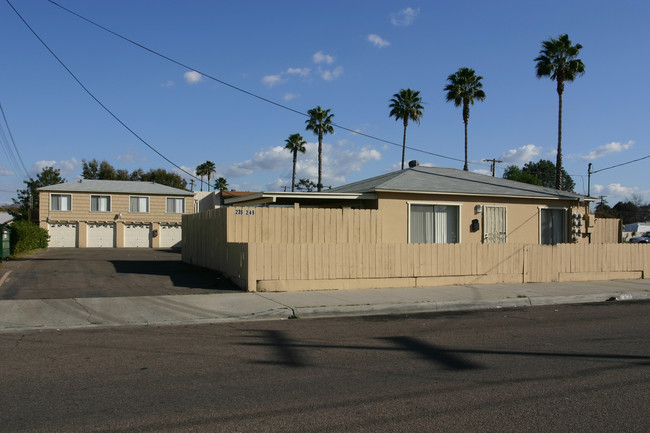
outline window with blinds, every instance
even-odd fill
[[[459,243],[459,206],[447,205],[430,205],[410,204],[410,243]]]
[[[540,209],[540,243],[543,245],[555,245],[559,243],[566,243],[568,234],[567,223],[567,209],[552,208],[550,209]]]
[[[110,203],[111,199],[110,196],[105,196],[91,195],[91,212],[108,212],[111,210]]]
[[[51,205],[50,211],[71,211],[71,195],[67,194],[51,194],[50,199],[50,207]]]
[[[167,198],[166,205],[166,212],[169,213],[184,213],[184,205],[185,201],[184,198]]]
[[[131,196],[130,199],[130,203],[129,212],[134,213],[149,213],[149,197],[143,197]]]

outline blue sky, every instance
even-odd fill
[[[462,111],[444,100],[445,77],[462,67],[472,67],[483,79],[486,100],[471,107],[469,127],[469,170],[488,173],[490,166],[481,160],[498,158],[497,177],[506,166],[545,158],[554,161],[557,142],[557,97],[554,81],[535,78],[534,60],[544,40],[565,33],[583,46],[580,56],[586,66],[586,74],[566,86],[564,94],[563,135],[564,166],[576,183],[576,192],[587,193],[587,163],[597,170],[649,155],[650,58],[648,54],[650,3],[646,1],[370,1],[289,1],[215,1],[61,0],[57,3],[120,34],[191,67],[187,69],[156,56],[83,21],[45,0],[10,0],[15,8],[76,76],[108,108],[143,139],[176,164],[191,172],[198,164],[211,159],[232,188],[239,190],[281,190],[291,182],[291,154],[283,149],[285,138],[297,131],[308,141],[307,154],[299,156],[297,178],[317,179],[316,137],[305,129],[305,117],[260,100],[203,76],[198,71],[303,113],[318,105],[331,110],[338,125],[401,145],[402,124],[389,117],[389,98],[404,87],[420,91],[426,106],[420,125],[409,125],[406,145],[452,159],[407,150],[406,160],[416,159],[423,164],[463,169],[463,137]],[[82,159],[105,159],[119,169],[175,168],[143,144],[91,99],[25,26],[6,2],[1,2],[0,20],[3,60],[0,72],[0,102],[29,177],[48,164],[60,169],[67,181],[79,178]],[[324,139],[324,184],[335,186],[399,169],[402,148],[337,128]],[[649,159],[591,175],[591,194],[606,196],[611,205],[635,194],[650,202]],[[14,149],[3,121],[5,141],[0,158],[0,203],[10,202],[26,174],[9,159],[4,147]]]

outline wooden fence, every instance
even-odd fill
[[[382,244],[379,211],[281,208],[230,208],[213,210],[183,217],[183,260],[192,264],[221,271],[246,291],[271,291],[314,290],[348,288],[410,287],[463,284],[600,280],[634,278],[647,278],[650,267],[650,247],[637,244],[562,244],[553,246],[505,244]]]

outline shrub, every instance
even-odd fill
[[[31,250],[42,248],[47,248],[49,236],[46,230],[31,222],[24,220],[20,220],[12,222],[10,237],[10,252],[12,255]]]

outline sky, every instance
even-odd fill
[[[403,125],[389,116],[389,100],[403,88],[419,90],[425,104],[420,124],[410,123],[407,133],[407,160],[418,160],[421,165],[463,168],[464,148],[462,110],[444,99],[447,76],[466,66],[482,77],[486,99],[471,106],[469,125],[469,170],[490,175],[490,164],[484,159],[497,159],[496,175],[501,177],[506,166],[547,159],[556,162],[558,98],[554,81],[536,78],[534,57],[538,57],[542,41],[567,33],[574,44],[579,42],[586,73],[564,87],[562,142],[565,170],[574,178],[577,193],[588,194],[588,163],[593,163],[590,188],[591,196],[603,195],[610,205],[634,197],[650,202],[649,159],[610,168],[649,155],[650,71],[648,0],[478,1],[305,1],[57,0],[58,4],[172,60],[165,59],[89,23],[46,0],[7,0],[0,2],[0,39],[2,46],[0,100],[6,121],[0,119],[0,203],[9,203],[25,180],[48,166],[57,167],[68,181],[80,179],[82,160],[106,160],[115,167],[129,170],[159,168],[177,172],[189,181],[197,165],[209,160],[217,165],[216,177],[225,177],[231,189],[242,191],[282,191],[291,184],[292,156],[283,146],[289,135],[299,132],[307,143],[307,153],[298,156],[297,177],[317,180],[317,136],[305,129],[306,111],[317,106],[332,110],[335,132],[324,137],[323,185],[333,187],[400,169]],[[10,4],[75,76],[76,81],[25,25]]]

